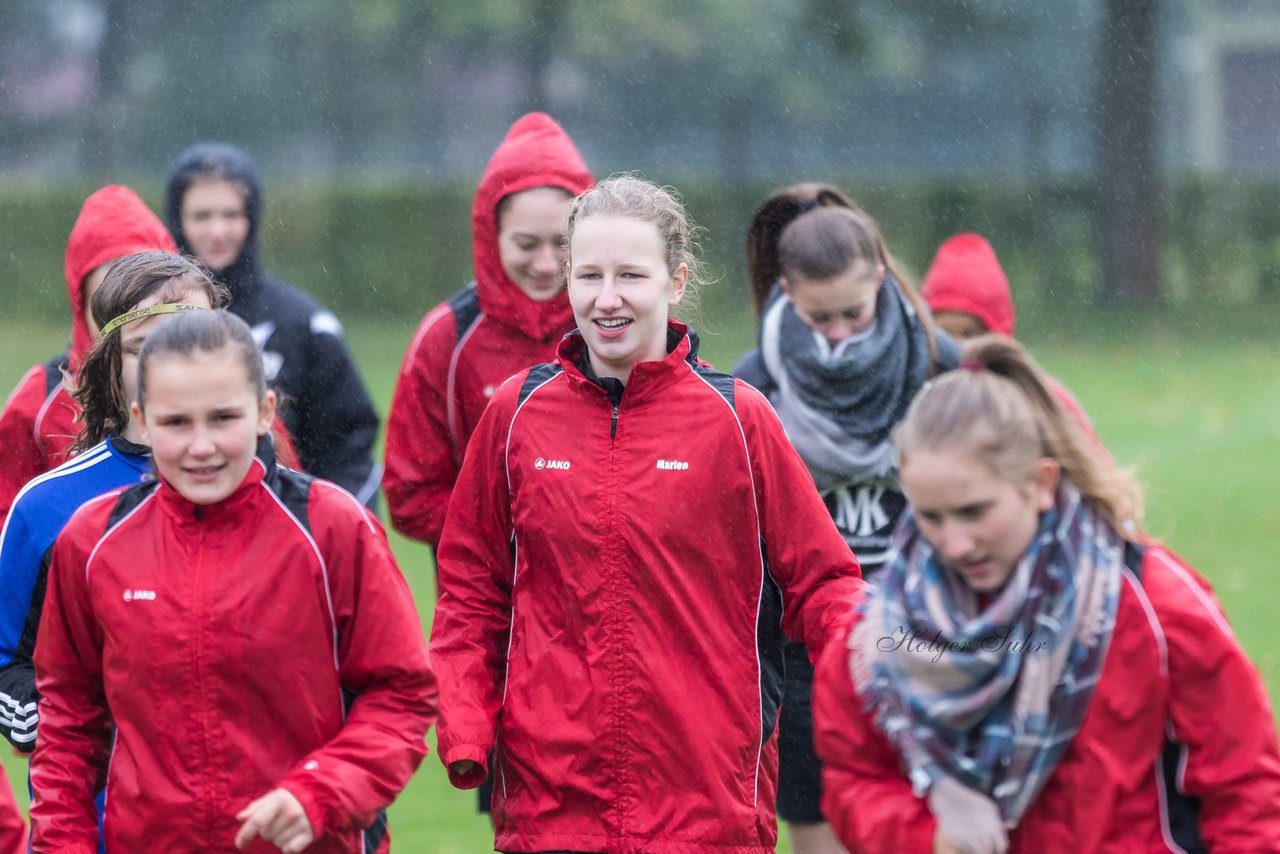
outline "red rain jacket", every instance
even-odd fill
[[[1010,836],[1010,854],[1076,854],[1080,852],[1124,854],[1205,850],[1190,843],[1194,831],[1210,851],[1269,852],[1280,850],[1280,764],[1274,720],[1261,678],[1240,648],[1207,582],[1165,548],[1147,547],[1134,572],[1126,568],[1115,629],[1098,684],[1079,732],[1047,783]],[[916,797],[891,745],[878,730],[853,689],[849,668],[846,642],[830,644],[819,663],[813,698],[817,749],[824,763],[822,808],[840,839],[853,852],[932,853],[936,824],[924,800]]]
[[[446,765],[465,759],[480,763],[479,772],[451,781],[462,789],[480,785],[489,752],[496,744],[494,808],[496,847],[504,851],[578,851],[746,854],[775,850],[776,724],[782,688],[781,630],[819,651],[862,587],[857,565],[767,401],[753,388],[696,362],[696,336],[673,323],[672,350],[664,361],[636,363],[616,408],[605,390],[581,372],[582,338],[576,333],[563,340],[558,364],[541,365],[508,381],[495,395],[468,448],[457,489],[469,499],[451,505],[439,553],[441,589],[430,643],[441,691],[440,753]]]
[[[981,235],[974,233],[960,233],[951,237],[940,246],[923,280],[922,295],[932,312],[950,311],[974,315],[992,332],[1013,338],[1016,317],[1007,277],[990,243]],[[1085,411],[1073,394],[1055,378],[1046,375],[1047,384],[1059,401],[1096,440],[1096,433]]]
[[[23,854],[27,851],[28,833],[24,819],[14,800],[8,780],[0,772],[0,854]]]
[[[495,388],[518,371],[554,358],[557,341],[575,325],[565,292],[543,303],[527,297],[503,271],[498,250],[496,208],[503,196],[538,187],[553,186],[576,195],[591,187],[592,177],[569,137],[551,117],[533,112],[516,122],[489,161],[476,192],[472,216],[475,284],[432,310],[422,322],[405,356],[390,410],[383,484],[393,525],[406,536],[432,544],[438,543],[449,501],[468,440]]]
[[[41,733],[31,764],[35,850],[75,854],[96,853],[98,833],[94,794],[106,784],[105,841],[107,851],[235,851],[236,812],[278,785],[298,797],[316,833],[315,854],[382,850],[388,845],[380,813],[404,786],[426,753],[425,735],[435,716],[433,678],[413,601],[377,522],[352,496],[328,482],[256,463],[238,490],[218,504],[196,508],[166,484],[149,483],[96,498],[79,509],[56,542],[35,657]],[[243,850],[268,854],[279,850],[259,838]]]
[[[28,481],[60,464],[80,427],[74,421],[80,409],[62,385],[61,366],[74,374],[95,341],[86,318],[82,287],[83,279],[98,266],[131,253],[151,250],[178,251],[167,229],[131,189],[114,184],[95,191],[85,202],[69,236],[65,256],[65,279],[71,312],[72,328],[69,353],[30,369],[12,393],[0,418],[0,520],[4,517],[17,494]]]

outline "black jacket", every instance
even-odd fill
[[[198,144],[186,149],[170,171],[167,188],[166,221],[182,253],[193,254],[181,228],[181,201],[186,190],[197,178],[221,178],[239,185],[245,193],[250,230],[240,257],[229,267],[214,271],[216,279],[232,291],[231,311],[247,322],[262,349],[267,378],[281,399],[281,415],[296,448],[303,469],[342,486],[372,506],[381,474],[371,455],[380,424],[367,391],[344,342],[340,322],[313,298],[264,271],[260,260],[257,233],[261,215],[261,188],[256,166],[246,152],[225,144]]]

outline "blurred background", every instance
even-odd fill
[[[598,177],[624,169],[679,188],[706,233],[705,249],[717,282],[705,290],[698,324],[711,361],[728,370],[754,339],[743,257],[747,221],[769,190],[801,179],[840,185],[879,220],[890,249],[918,279],[941,240],[960,229],[987,235],[1008,272],[1019,311],[1019,338],[1078,395],[1116,459],[1138,466],[1149,492],[1149,527],[1208,575],[1276,699],[1280,692],[1280,602],[1271,592],[1280,519],[1280,375],[1275,333],[1280,316],[1280,3],[1273,0],[650,0],[364,0],[2,0],[0,24],[0,383],[10,389],[29,366],[63,350],[68,328],[62,257],[69,230],[86,195],[105,183],[127,183],[159,211],[167,166],[191,142],[222,139],[252,151],[264,176],[263,257],[269,269],[316,295],[336,312],[384,416],[400,360],[423,313],[470,280],[470,203],[481,168],[511,122],[532,108],[548,111],[566,127]],[[433,756],[393,811],[392,827],[401,851],[473,852],[492,844],[486,821],[473,814],[471,794],[451,791]],[[392,536],[429,626],[433,574],[426,549]],[[24,768],[6,757],[15,782]]]
[[[1074,0],[1046,4],[1006,0],[641,0],[624,4],[569,0],[369,0],[354,9],[335,0],[9,0],[0,6],[0,220],[9,238],[0,259],[0,281],[20,292],[15,307],[48,309],[61,298],[45,274],[86,191],[108,181],[131,181],[152,200],[175,154],[194,140],[232,140],[256,154],[267,178],[268,261],[340,310],[394,315],[423,288],[449,290],[467,276],[465,213],[478,171],[510,122],[528,109],[545,109],[567,126],[597,174],[629,169],[680,186],[712,232],[712,257],[733,280],[739,280],[742,225],[764,191],[795,178],[835,178],[879,218],[895,253],[921,269],[940,239],[960,227],[981,229],[991,237],[1025,300],[1108,297],[1148,303],[1200,299],[1212,270],[1214,298],[1236,303],[1280,297],[1280,4],[1258,0]]]

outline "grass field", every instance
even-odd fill
[[[1280,602],[1272,584],[1280,525],[1280,367],[1274,335],[1280,312],[1273,309],[1156,322],[1148,319],[1047,316],[1030,318],[1022,334],[1044,365],[1077,394],[1112,454],[1124,464],[1136,464],[1148,489],[1148,528],[1185,556],[1214,583],[1241,640],[1261,670],[1275,702],[1280,696]],[[451,790],[434,752],[391,811],[391,822],[397,851],[457,854],[491,850],[493,840],[486,821],[474,813],[474,793]],[[385,413],[400,360],[422,312],[416,310],[395,321],[350,323],[347,335],[381,412]],[[32,364],[57,352],[66,336],[63,324],[0,318],[0,386],[8,390]],[[430,562],[425,548],[393,536],[393,545],[418,600],[426,630],[433,600]],[[718,324],[726,331],[704,335],[703,353],[723,370],[731,367],[751,340],[748,321],[737,315]],[[25,801],[24,763],[8,755],[4,760],[21,801]]]

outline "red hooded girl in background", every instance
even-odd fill
[[[1007,277],[992,246],[982,235],[972,232],[954,234],[941,244],[923,280],[922,295],[940,326],[958,340],[962,341],[991,332],[1013,337],[1016,321],[1015,311]],[[1090,434],[1096,437],[1094,429],[1082,406],[1070,391],[1053,377],[1046,375],[1046,383],[1059,400]]]
[[[10,397],[0,418],[0,518],[6,515],[17,493],[28,481],[62,463],[80,428],[74,422],[80,410],[63,383],[64,370],[73,375],[99,336],[86,310],[91,297],[114,260],[140,251],[159,250],[176,253],[178,248],[162,223],[130,188],[113,184],[95,191],[85,202],[68,238],[65,257],[65,275],[72,320],[69,351],[29,370]]]
[[[591,186],[592,177],[571,139],[550,116],[533,112],[515,122],[484,170],[474,201],[472,219],[475,281],[425,316],[404,359],[388,419],[384,486],[394,527],[408,537],[436,546],[465,447],[490,397],[506,378],[537,363],[552,361],[559,339],[574,327],[573,313],[557,275],[561,257],[560,239],[571,198]]]

